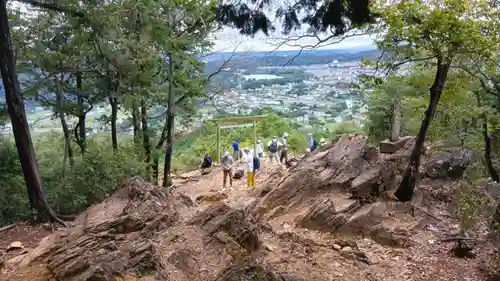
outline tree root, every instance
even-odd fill
[[[77,215],[64,215],[56,214],[57,218],[58,218],[64,221],[72,221],[76,219]]]

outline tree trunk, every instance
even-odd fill
[[[82,76],[81,72],[76,72],[76,85],[79,92],[77,95],[78,120],[78,122],[75,128],[75,137],[76,141],[80,148],[82,156],[84,155],[86,148],[86,112],[84,104],[84,100],[81,93],[82,89]]]
[[[71,144],[70,135],[70,131],[66,121],[64,112],[60,111],[58,114],[60,119],[61,124],[65,141],[65,147],[67,151],[67,155],[69,160],[70,166],[74,166],[74,158]]]
[[[18,78],[15,69],[15,64],[13,54],[12,40],[9,27],[6,0],[0,0],[0,69],[4,86],[6,103],[11,120],[15,142],[23,172],[29,199],[32,208],[36,210],[39,219],[48,220],[53,220],[65,225],[56,215],[46,200],[34,149],[30,133]]]
[[[166,126],[167,130],[167,137],[166,139],[167,145],[165,153],[164,170],[164,174],[163,187],[170,186],[172,184],[171,179],[171,165],[173,146],[174,121],[174,96],[172,86],[173,88],[173,59],[170,53],[169,55],[169,77],[168,98],[168,102]]]
[[[485,163],[489,173],[492,180],[496,182],[500,182],[500,179],[498,174],[493,165],[491,155],[491,142],[488,131],[488,118],[485,112],[481,114],[482,124],[482,132],[484,144],[484,157]],[[480,94],[479,92],[475,92],[478,107],[481,107],[481,99]]]
[[[161,134],[155,148],[157,151],[161,149],[167,138],[168,126],[168,119],[169,118],[165,119],[164,125],[162,129]],[[155,184],[158,184],[159,168],[159,154],[155,152],[153,159],[153,166],[152,164],[153,172],[153,178],[155,182]]]
[[[166,187],[171,185],[172,184],[171,179],[171,173],[173,145],[174,120],[174,116],[172,113],[168,119],[167,140],[165,156],[164,171],[164,177],[163,186]]]
[[[140,107],[141,113],[142,131],[143,141],[143,145],[145,153],[145,160],[144,160],[147,165],[148,171],[148,179],[149,181],[150,173],[151,149],[151,143],[149,134],[148,123],[147,105],[144,99],[141,99],[141,109]]]
[[[434,83],[433,84],[430,89],[430,101],[423,120],[411,154],[409,163],[406,169],[401,183],[394,195],[401,201],[410,201],[412,198],[417,179],[419,176],[419,170],[421,154],[428,129],[438,105],[441,95],[443,91],[450,65],[449,63],[443,63],[442,60],[438,60]]]
[[[63,160],[62,175],[63,181],[65,178],[66,174],[67,166],[68,150],[68,141],[65,141],[64,151],[63,156]]]
[[[395,141],[399,140],[400,136],[400,127],[401,123],[400,119],[401,109],[401,101],[397,101],[393,104],[392,108],[391,121],[391,130],[390,141]]]
[[[62,87],[64,80],[63,72],[61,76],[59,81],[57,81],[56,100],[56,111],[58,116],[60,120],[65,142],[65,148],[70,165],[72,168],[74,165],[74,159],[71,144],[70,135],[70,131],[67,122],[65,118],[64,105],[64,95]]]
[[[111,107],[111,125],[112,145],[113,149],[116,153],[118,151],[118,147],[117,128],[117,123],[118,105],[117,98],[109,96],[109,100]]]
[[[139,106],[135,100],[132,104],[132,113],[133,125],[134,141],[137,145],[138,144],[141,142],[141,122]]]

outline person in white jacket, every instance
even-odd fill
[[[264,153],[264,149],[263,144],[261,140],[258,140],[257,143],[257,154],[259,158],[262,158]]]
[[[280,158],[279,158],[281,163],[286,163],[288,159],[288,134],[286,133],[284,133],[281,140],[280,154]]]
[[[259,158],[254,156],[254,150],[249,150],[248,154],[247,155],[247,183],[249,188],[251,187],[255,187],[256,183],[256,177],[257,169],[258,171],[260,165],[260,161]]]

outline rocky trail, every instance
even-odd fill
[[[56,230],[41,240],[38,246],[25,244],[26,249],[4,259],[0,280],[39,281],[57,280],[62,281],[154,280],[169,281],[337,281],[371,280],[397,281],[404,280],[461,280],[465,281],[486,280],[480,268],[490,254],[492,248],[487,242],[475,243],[474,258],[456,258],[450,252],[454,242],[446,238],[457,236],[459,220],[450,211],[450,202],[437,195],[445,192],[444,186],[452,188],[458,184],[458,180],[424,178],[413,201],[403,203],[395,201],[391,195],[397,185],[411,148],[411,141],[395,154],[379,154],[362,136],[350,135],[301,159],[296,167],[288,169],[262,161],[263,170],[257,177],[257,188],[251,189],[246,188],[246,177],[234,181],[234,189],[222,191],[222,173],[217,167],[209,174],[201,177],[194,171],[174,180],[174,188],[164,190],[138,179],[131,179],[102,203],[91,207],[77,218],[71,228]],[[485,236],[485,226],[478,226],[473,237]],[[13,241],[1,244],[3,251]]]

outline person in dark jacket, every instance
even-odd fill
[[[232,145],[233,147],[233,159],[235,160],[239,160],[240,152],[239,148],[239,144],[238,140],[234,140]]]
[[[200,166],[202,175],[203,174],[208,174],[210,171],[211,166],[212,168],[212,159],[209,155],[208,153],[205,153],[204,157]]]

